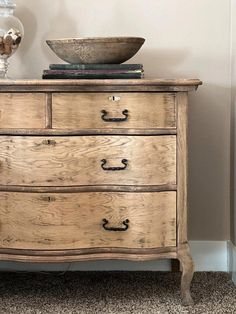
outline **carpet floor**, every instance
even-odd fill
[[[196,313],[209,313],[213,314],[222,313],[236,313],[236,288],[226,273],[217,273],[207,272],[195,273],[192,284],[192,294],[195,302],[195,306],[187,307],[181,307],[179,286],[180,284],[180,273],[152,272],[69,272],[64,274],[56,273],[0,273],[0,314],[55,314],[59,313],[68,314],[100,314],[117,313],[122,314],[135,313],[139,314]]]

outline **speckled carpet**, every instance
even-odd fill
[[[84,314],[106,314],[110,313],[114,314],[118,313],[122,314],[135,313],[139,314],[180,313],[209,313],[213,314],[220,313],[236,313],[236,288],[230,280],[228,274],[224,273],[195,273],[192,285],[192,294],[196,304],[192,307],[185,308],[181,306],[179,286],[180,282],[180,273],[150,272],[71,272],[63,274],[55,273],[0,273],[0,314],[45,314],[52,313],[75,314],[79,313]]]

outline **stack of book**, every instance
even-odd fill
[[[42,79],[140,79],[144,77],[144,72],[142,64],[51,64],[48,69],[43,71]]]

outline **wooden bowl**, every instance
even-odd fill
[[[64,39],[46,40],[48,45],[58,57],[67,62],[72,64],[79,63],[87,64],[91,63],[106,64],[117,64],[122,63],[128,60],[136,54],[143,44],[145,40],[144,38],[136,37],[100,37],[94,38],[72,38]]]

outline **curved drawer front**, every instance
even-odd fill
[[[43,250],[57,250],[110,247],[119,248],[152,248],[176,246],[176,192],[134,193],[106,193],[102,192],[80,193],[22,193],[0,192],[0,248]]]
[[[44,93],[0,93],[0,129],[7,128],[5,129],[20,128],[30,128],[34,129],[39,128],[45,128],[46,104],[46,97]]]
[[[175,93],[85,93],[54,93],[52,99],[52,127],[58,129],[94,129],[139,128],[143,129],[154,128],[176,128],[175,109]]]
[[[45,137],[19,136],[2,136],[0,139],[0,185],[46,186],[65,186],[88,185],[153,185],[176,184],[176,136],[109,136],[53,137],[49,138]]]

